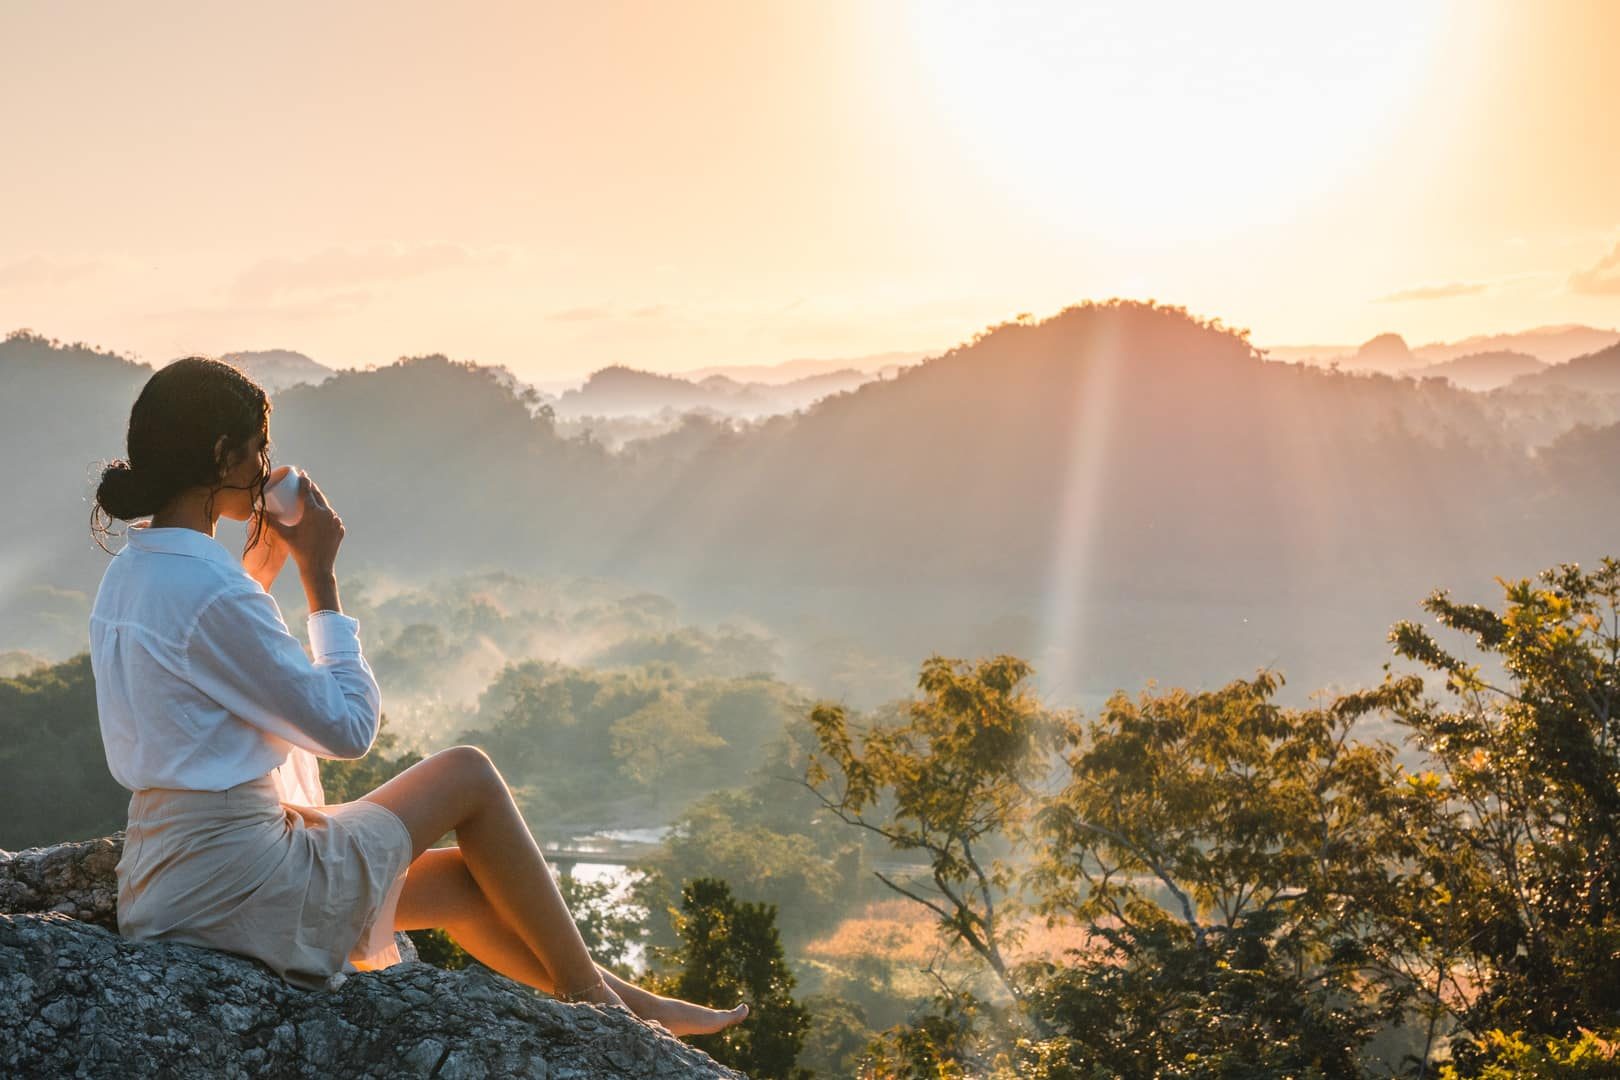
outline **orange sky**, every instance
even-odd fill
[[[619,362],[654,370],[945,348],[1024,310],[1041,318],[1083,298],[1150,297],[1251,329],[1258,344],[1352,342],[1392,329],[1416,343],[1560,322],[1620,323],[1620,128],[1603,115],[1620,96],[1620,2],[1372,2],[1330,12],[1292,3],[1141,5],[832,2],[440,4],[396,2],[331,4],[15,3],[0,8],[5,163],[0,215],[0,332],[22,327],[162,362],[184,353],[287,347],[339,368],[437,351],[553,380]]]

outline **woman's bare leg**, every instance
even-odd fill
[[[511,978],[552,994],[556,984],[546,967],[504,920],[499,917],[466,867],[460,849],[454,846],[427,850],[411,864],[397,905],[394,930],[443,929],[459,945],[484,965]]]
[[[453,746],[415,764],[364,797],[398,813],[411,835],[411,858],[418,860],[449,831],[454,831],[463,868],[492,912],[523,945],[546,975],[531,972],[534,987],[544,977],[553,983],[548,993],[577,993],[604,980],[587,1001],[628,1007],[613,985],[631,986],[596,967],[541,852],[489,755],[474,746]],[[653,1008],[653,1002],[670,1002],[694,1011],[704,1008],[650,994],[640,1004]],[[414,860],[399,902],[403,906],[419,876]],[[428,890],[436,877],[442,884],[453,875],[428,871],[419,886]],[[702,1012],[733,1017],[723,1028],[748,1014],[744,1006],[722,1015],[710,1008]],[[487,930],[483,946],[502,952],[500,935],[490,939]],[[504,950],[504,961],[518,965],[508,943]],[[413,898],[410,904],[426,908],[432,901]],[[447,925],[451,920],[438,918],[427,925]],[[434,857],[434,871],[442,857]]]
[[[548,970],[493,908],[467,868],[459,847],[426,850],[411,866],[396,911],[395,929],[399,931],[443,927],[455,942],[491,969],[550,993],[555,984]],[[676,1035],[717,1032],[747,1016],[747,1006],[731,1010],[716,1010],[653,994],[601,968],[605,981],[636,1015],[662,1024]]]

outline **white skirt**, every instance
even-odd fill
[[[413,841],[401,818],[383,804],[363,799],[318,807],[285,802],[274,773],[219,791],[149,788],[132,793],[125,844],[118,866],[118,932],[127,939],[173,941],[210,947],[258,959],[291,984],[320,989],[334,973],[383,968],[401,961],[394,935],[395,911],[413,855]]]

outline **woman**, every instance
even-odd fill
[[[325,806],[315,758],[362,758],[376,737],[382,696],[360,648],[358,620],[342,613],[334,564],[345,526],[315,482],[302,478],[303,515],[289,527],[264,511],[263,489],[271,477],[268,396],[250,377],[221,360],[189,356],[155,372],[134,403],[128,429],[128,461],[113,462],[102,474],[90,525],[98,543],[106,528],[97,515],[134,522],[103,577],[91,616],[91,654],[104,744],[113,777],[132,791],[124,852],[118,865],[120,934],[133,939],[183,941],[256,957],[295,985],[319,988],[332,974],[397,963],[394,931],[440,926],[486,966],[567,1000],[622,1007],[679,1035],[716,1032],[745,1018],[747,1006],[719,1011],[649,993],[595,965],[538,847],[494,764],[478,747],[457,746],[435,753],[356,801]],[[308,599],[312,661],[288,629],[268,589],[290,556]],[[253,523],[240,561],[214,537],[219,516]],[[459,846],[431,847],[453,829]]]

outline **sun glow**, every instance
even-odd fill
[[[1331,187],[1344,173],[1381,150],[1416,94],[1446,11],[1442,4],[1377,0],[1329,8],[1298,3],[932,3],[915,0],[906,19],[917,66],[947,125],[961,141],[966,155],[1014,204],[1054,227],[1148,244],[1171,243],[1187,229],[1286,221],[1292,206]]]

